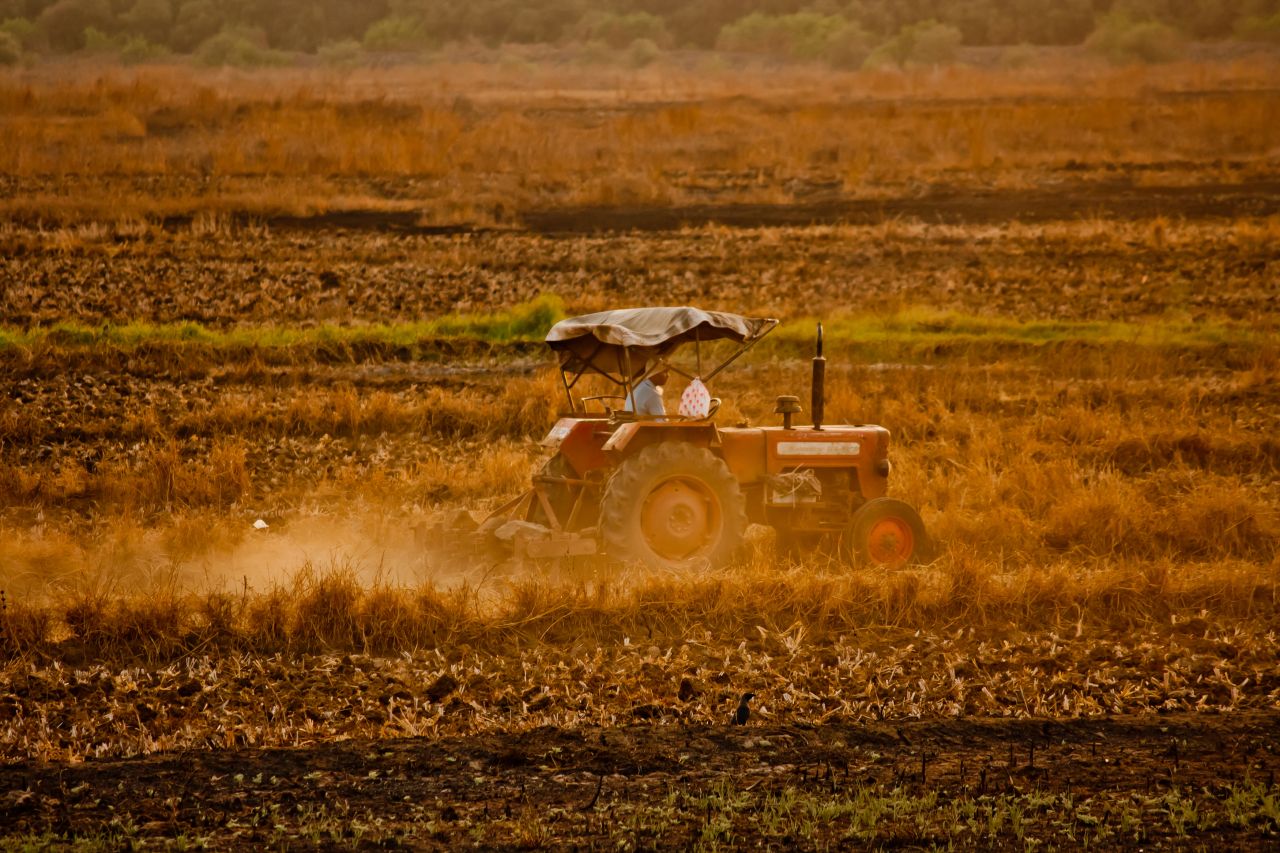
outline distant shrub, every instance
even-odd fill
[[[399,52],[417,50],[426,46],[427,36],[422,22],[417,18],[400,15],[391,15],[376,22],[369,26],[364,35],[363,46],[366,50],[374,52]]]
[[[224,8],[213,0],[187,0],[178,9],[171,28],[169,43],[175,50],[182,52],[190,52],[198,50],[199,46],[218,34],[224,28]]]
[[[1237,37],[1247,41],[1280,43],[1280,12],[1269,17],[1261,16],[1249,16],[1238,21],[1234,29]]]
[[[86,52],[96,54],[110,54],[117,53],[121,46],[119,41],[116,37],[110,36],[93,26],[85,28],[83,35],[83,48]]]
[[[68,52],[76,51],[85,48],[85,35],[88,29],[103,31],[110,28],[112,21],[111,7],[108,0],[59,0],[42,11],[37,21],[38,27],[53,49]]]
[[[629,65],[635,68],[645,67],[651,64],[662,55],[662,49],[652,39],[644,38],[638,38],[631,43],[627,50],[627,61]]]
[[[140,35],[129,36],[120,47],[119,54],[121,61],[127,65],[141,64],[159,59],[168,55],[170,51],[165,45],[155,43]]]
[[[831,32],[845,22],[843,18],[804,12],[787,15],[771,15],[755,12],[723,28],[716,45],[724,50],[772,55],[796,59],[815,59],[820,55]]]
[[[289,59],[283,54],[267,48],[261,35],[251,30],[233,30],[229,29],[212,36],[200,45],[196,52],[196,58],[202,64],[210,66],[257,67],[285,64]]]
[[[20,41],[12,33],[0,31],[0,66],[12,66],[20,62],[23,53]]]
[[[955,27],[931,19],[903,27],[893,38],[879,46],[868,58],[866,63],[867,67],[947,64],[955,60],[962,40],[961,32]]]
[[[1185,40],[1179,32],[1168,25],[1153,20],[1135,21],[1123,12],[1115,12],[1102,18],[1085,43],[1088,49],[1118,63],[1129,62],[1166,62],[1178,58],[1185,46]]]
[[[0,23],[0,32],[11,36],[15,39],[22,50],[35,49],[39,44],[41,34],[36,24],[27,18],[9,18]]]
[[[128,11],[119,16],[119,20],[130,33],[142,37],[152,44],[159,44],[167,41],[173,21],[173,7],[170,0],[137,0]]]
[[[617,54],[616,50],[603,41],[594,40],[581,44],[578,48],[575,59],[580,64],[588,66],[606,65],[612,62]]]
[[[871,52],[873,45],[873,36],[859,25],[851,22],[832,33],[826,44],[822,57],[832,67],[846,69],[855,69],[861,67]]]
[[[787,34],[780,24],[778,17],[755,12],[740,19],[722,28],[717,39],[716,47],[721,50],[780,55],[788,55],[790,51]]]
[[[768,55],[797,60],[822,60],[838,67],[851,67],[862,63],[870,47],[870,38],[860,26],[838,15],[825,15],[813,12],[802,12],[786,15],[770,15],[756,11],[722,28],[716,45],[721,50]]]
[[[1038,55],[1035,47],[1029,44],[1023,43],[1005,48],[1001,53],[1000,64],[1006,68],[1023,68],[1032,65],[1035,61]]]
[[[364,55],[364,51],[361,43],[353,39],[346,39],[341,41],[330,42],[320,46],[317,51],[318,58],[326,64],[337,66],[348,66],[357,64]]]
[[[647,40],[659,48],[671,45],[671,37],[662,18],[646,12],[638,12],[625,14],[589,12],[572,29],[572,36],[583,42],[600,41],[616,49],[628,48],[639,40]]]
[[[961,31],[956,27],[929,20],[904,28],[903,32],[907,34],[910,45],[908,61],[920,64],[934,65],[948,63],[954,61],[962,41]]]
[[[863,69],[876,69],[899,65],[899,61],[895,55],[895,47],[892,41],[881,44],[868,55],[863,64]]]

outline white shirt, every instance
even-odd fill
[[[663,388],[654,384],[651,378],[647,378],[634,387],[632,394],[628,396],[625,407],[625,411],[630,411],[642,416],[665,416],[665,409],[662,396]]]

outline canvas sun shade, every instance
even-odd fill
[[[560,355],[561,370],[571,373],[600,372],[622,383],[628,359],[632,378],[640,376],[648,363],[665,357],[681,344],[726,339],[749,345],[765,335],[777,325],[776,319],[750,318],[730,313],[706,311],[690,307],[655,307],[607,311],[563,320],[552,327],[546,338],[547,344]]]

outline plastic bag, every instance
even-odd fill
[[[678,410],[679,416],[696,419],[706,418],[710,412],[711,396],[709,391],[699,377],[695,377],[682,394]]]

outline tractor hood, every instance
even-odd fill
[[[728,339],[743,344],[753,343],[777,326],[777,321],[765,318],[750,318],[730,313],[705,311],[691,307],[657,307],[614,310],[566,319],[553,326],[546,337],[547,344],[560,355],[562,370],[580,373],[590,369],[606,373],[622,373],[624,364],[623,349],[629,350],[633,376],[641,374],[647,361],[664,357],[678,346],[686,342]]]

